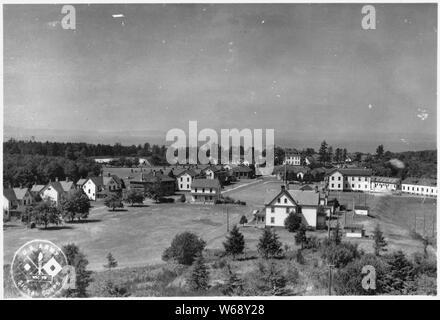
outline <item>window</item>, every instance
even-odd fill
[[[281,199],[279,197],[277,200],[278,203],[281,203]]]
[[[341,179],[340,175],[338,178],[339,182]]]
[[[285,198],[284,201],[285,205],[287,202],[287,198]]]
[[[188,183],[190,180],[188,176],[187,181]]]
[[[209,200],[212,200],[212,196],[211,197],[210,195]]]
[[[335,176],[332,176],[332,180],[335,180],[334,177]]]
[[[91,190],[89,188],[88,192],[90,195]]]
[[[271,222],[272,224],[275,223],[275,217],[271,217]]]
[[[202,192],[204,193],[205,192],[205,188],[202,188]]]
[[[334,188],[334,184],[332,182],[331,187]]]
[[[351,184],[351,187],[354,188],[354,184]]]
[[[358,181],[361,181],[361,179],[362,178],[358,177]]]
[[[286,208],[286,213],[289,213],[289,208]]]
[[[338,188],[340,188],[340,184],[338,184]]]
[[[183,187],[183,185],[181,183],[180,186],[181,190]]]
[[[210,188],[210,192],[211,194],[213,189],[211,188]]]
[[[187,184],[187,189],[189,189],[189,184]]]
[[[365,185],[365,189],[367,189],[367,187],[369,186]]]
[[[197,188],[195,188],[195,192],[197,192]]]
[[[197,196],[194,196],[194,199],[197,200]]]
[[[273,207],[271,207],[271,213],[274,213],[275,212],[275,208]]]

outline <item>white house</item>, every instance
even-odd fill
[[[398,178],[384,177],[376,176],[372,176],[371,179],[371,184],[370,191],[373,192],[379,192],[384,193],[396,191],[400,188],[400,179]]]
[[[66,198],[69,193],[74,191],[75,189],[75,184],[71,181],[65,180],[67,181],[58,181],[58,178],[56,181],[50,182],[41,190],[40,195],[42,199],[47,201],[48,200],[53,202],[57,204],[59,204],[61,200]]]
[[[177,190],[182,191],[191,191],[191,185],[193,180],[196,176],[196,172],[190,169],[187,169],[183,171],[176,175],[176,178]]]
[[[339,191],[359,191],[366,192],[370,191],[371,179],[372,173],[371,169],[355,168],[339,168],[333,170],[326,175],[325,179],[327,186],[328,190]]]
[[[433,197],[437,197],[437,183],[435,179],[421,178],[407,178],[402,182],[401,191],[404,193],[412,194],[422,196]]]
[[[205,203],[214,204],[217,199],[219,199],[220,195],[221,187],[220,183],[218,179],[193,179],[191,186],[191,202],[196,203]]]
[[[319,192],[313,191],[287,190],[285,186],[281,186],[281,191],[268,196],[265,205],[266,216],[265,220],[266,226],[283,227],[285,226],[285,220],[291,212],[297,213],[301,214],[302,219],[306,226],[313,228],[321,227],[325,225],[325,213],[321,208],[320,201],[321,203],[321,197]]]
[[[297,166],[301,165],[301,156],[299,153],[295,152],[286,152],[285,157],[283,164],[293,165],[297,165]]]
[[[95,200],[100,196],[102,192],[107,191],[114,192],[122,190],[122,182],[120,178],[114,175],[110,175],[106,176],[101,176],[89,177],[86,182],[82,185],[83,190],[90,200]]]

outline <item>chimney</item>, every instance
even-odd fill
[[[282,191],[286,190],[286,186],[285,185],[281,185],[281,189]]]
[[[111,175],[110,171],[109,173],[108,171],[108,177],[112,176]]]
[[[58,178],[57,176],[55,179],[55,180],[57,183],[59,179]]]

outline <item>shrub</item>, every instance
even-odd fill
[[[273,231],[267,228],[265,228],[262,235],[259,240],[257,247],[260,254],[262,256],[266,259],[277,256],[282,253],[282,245],[278,238],[277,234]]]
[[[333,264],[336,268],[340,268],[345,266],[352,261],[360,256],[360,254],[357,249],[357,245],[346,242],[343,242],[338,245],[334,244],[335,243],[325,246],[323,250],[321,258],[328,263]]]
[[[225,242],[223,244],[226,254],[231,255],[232,255],[235,260],[236,255],[243,253],[243,251],[245,247],[245,243],[243,234],[239,231],[238,227],[235,225],[231,231]]]
[[[284,222],[286,229],[290,232],[295,232],[300,228],[302,220],[301,216],[299,214],[292,212],[290,212]]]
[[[176,260],[179,264],[190,265],[192,264],[196,256],[202,252],[206,246],[206,242],[200,238],[196,234],[189,232],[183,232],[183,233],[176,235],[173,240],[170,247],[165,250],[161,258],[165,261],[172,260],[170,259]]]
[[[209,274],[208,269],[206,265],[202,255],[200,254],[199,254],[196,259],[189,279],[189,285],[192,291],[208,290]]]

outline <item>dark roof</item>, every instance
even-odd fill
[[[368,206],[356,205],[355,205],[354,209],[355,207],[355,211],[356,209],[361,210],[369,210],[369,207]]]
[[[232,170],[234,172],[252,172],[252,169],[247,166],[239,165],[241,166],[233,167]]]
[[[191,188],[220,188],[220,183],[218,179],[194,179],[191,185]]]
[[[46,185],[38,185],[36,184],[32,186],[31,191],[32,192],[37,192],[37,193],[41,191],[45,186]]]
[[[385,183],[398,184],[400,182],[400,178],[386,177],[376,176],[372,176],[371,178],[371,182],[381,183]]]
[[[436,179],[424,178],[415,178],[409,177],[411,178],[407,178],[401,183],[404,184],[410,184],[424,186],[437,186],[437,182]]]
[[[10,201],[15,201],[17,200],[14,190],[10,188],[4,188],[3,193],[5,198],[6,198]]]
[[[372,171],[371,169],[359,168],[338,168],[329,172],[327,175],[331,175],[337,171],[346,176],[370,176],[372,175]]]
[[[310,190],[314,190],[314,188],[309,185],[305,185],[301,187],[300,190],[305,191]]]

